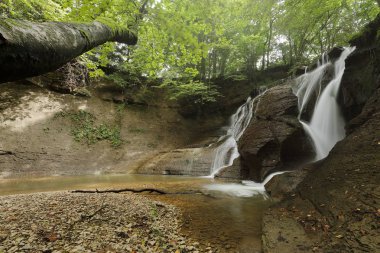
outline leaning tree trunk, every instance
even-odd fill
[[[137,44],[137,36],[127,30],[112,29],[108,26],[98,22],[94,22],[90,24],[83,24],[56,22],[50,22],[38,23],[27,21],[8,19],[0,19],[0,83],[17,80],[25,78],[40,75],[55,70],[74,58],[97,46],[109,41],[124,43],[132,45]]]

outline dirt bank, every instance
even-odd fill
[[[205,121],[194,119],[185,119],[177,112],[177,108],[172,108],[161,102],[153,106],[145,105],[128,105],[118,104],[108,100],[106,92],[100,97],[95,95],[89,98],[51,92],[35,86],[9,83],[0,85],[0,177],[5,178],[24,176],[39,176],[118,173],[128,173],[134,170],[158,154],[189,145],[200,139],[206,139],[213,135],[214,130],[219,128],[225,119],[218,116],[209,118]],[[80,118],[79,111],[84,111],[93,118],[87,122]],[[120,141],[120,145],[116,148],[112,147],[113,141]],[[94,134],[89,145],[87,138],[89,134]],[[98,138],[109,137],[109,141]],[[114,127],[119,132],[113,132]],[[95,128],[97,132],[93,133]]]

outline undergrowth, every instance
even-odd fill
[[[106,140],[110,142],[111,146],[115,148],[120,147],[123,142],[121,136],[119,127],[110,125],[105,123],[96,124],[96,117],[92,114],[88,112],[83,110],[77,111],[71,111],[61,112],[56,115],[58,117],[69,117],[73,123],[71,133],[75,141],[79,142],[83,142],[89,145],[94,144],[99,141]]]

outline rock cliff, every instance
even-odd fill
[[[270,89],[263,94],[257,101],[254,118],[244,133],[239,142],[239,151],[241,155],[241,173],[243,178],[249,179],[257,181],[261,181],[270,173],[279,170],[284,170],[303,162],[311,158],[312,154],[311,148],[307,138],[297,118],[298,113],[297,106],[297,98],[292,92],[290,84],[284,84]]]
[[[263,221],[263,240],[264,252],[380,252],[379,230],[380,190],[380,75],[379,63],[380,59],[380,40],[379,36],[380,20],[380,15],[375,21],[368,25],[362,34],[351,41],[352,45],[357,46],[357,51],[346,60],[346,70],[342,81],[340,103],[347,121],[347,137],[336,145],[326,159],[312,166],[306,176],[297,187],[286,194],[283,201],[270,208]]]

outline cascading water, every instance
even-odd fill
[[[320,160],[325,158],[338,141],[342,140],[345,136],[345,123],[338,106],[337,99],[339,89],[345,68],[345,60],[356,48],[345,48],[338,60],[334,64],[334,77],[328,84],[320,96],[318,96],[310,122],[308,123],[301,120],[302,113],[309,101],[311,96],[318,88],[321,89],[321,81],[325,73],[325,68],[333,63],[323,61],[315,70],[309,73],[306,73],[297,79],[297,84],[293,92],[298,96],[299,114],[299,119],[305,130],[312,140],[316,155],[315,160]]]
[[[221,143],[216,150],[216,153],[210,171],[210,177],[213,177],[222,169],[232,165],[234,160],[240,156],[238,151],[237,142],[240,138],[249,124],[252,118],[253,112],[253,106],[255,101],[260,95],[252,99],[250,96],[247,100],[242,106],[240,106],[235,114],[231,116],[229,126],[226,135],[222,136],[218,141],[218,143]]]
[[[262,183],[258,183],[253,181],[244,181],[243,180],[241,184],[236,183],[222,184],[215,184],[205,185],[204,188],[208,190],[213,191],[223,192],[227,194],[232,196],[243,197],[251,197],[255,195],[263,195],[265,199],[266,198],[268,197],[266,194],[265,186],[273,177],[287,172],[285,171],[281,171],[283,172],[276,172],[269,175],[268,175]]]
[[[214,160],[212,164],[210,177],[213,177],[222,169],[232,165],[234,160],[240,156],[238,151],[237,142],[243,134],[245,130],[248,126],[255,112],[254,104],[256,104],[256,109],[259,101],[256,103],[256,100],[261,98],[261,97],[265,92],[263,89],[258,96],[254,98],[248,98],[245,104],[238,108],[237,112],[231,116],[229,126],[226,134],[219,139],[218,143],[222,143],[217,148]],[[261,195],[267,198],[265,191],[265,184],[271,180],[274,176],[285,173],[286,171],[276,172],[268,175],[262,183],[258,183],[253,181],[243,181],[240,183],[224,184],[226,183],[205,185],[204,188],[211,191],[216,191],[223,192],[229,195],[240,197],[251,197],[255,195]]]
[[[319,97],[321,90],[322,83],[322,79],[326,71],[327,67],[332,64],[328,60],[327,54],[322,55],[322,61],[318,63],[317,68],[309,73],[306,72],[305,74],[296,79],[297,84],[294,92],[298,98],[299,118],[307,105],[313,93],[315,93],[318,88],[318,97]]]

